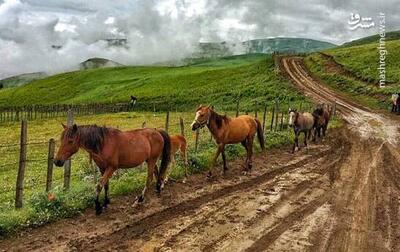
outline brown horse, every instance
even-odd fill
[[[108,191],[108,182],[114,171],[120,168],[129,168],[136,167],[145,162],[148,164],[148,171],[146,185],[138,199],[139,202],[143,202],[147,195],[147,190],[151,185],[153,179],[153,175],[156,175],[157,181],[156,191],[160,193],[163,186],[165,175],[170,159],[171,145],[169,136],[165,131],[152,129],[140,129],[123,132],[117,129],[112,128],[100,127],[93,125],[77,126],[76,124],[71,127],[67,127],[63,124],[64,130],[61,135],[61,143],[54,162],[58,166],[63,166],[64,162],[67,160],[81,148],[87,151],[99,168],[102,176],[96,188],[96,201],[95,199],[96,214],[100,214],[103,210],[99,201],[99,196],[104,186],[105,194],[104,208],[109,204]],[[161,163],[159,171],[156,164],[161,155]]]
[[[314,134],[313,141],[316,141],[316,136],[318,135],[319,139],[321,136],[321,130],[324,138],[326,136],[326,132],[331,116],[331,114],[329,110],[327,109],[322,105],[323,106],[319,106],[313,111],[314,121],[315,119],[314,126]]]
[[[171,165],[172,167],[168,169],[165,181],[166,182],[168,181],[172,168],[176,166],[175,155],[179,150],[181,157],[181,158],[184,162],[185,170],[185,182],[188,176],[188,162],[187,151],[188,145],[187,147],[187,142],[184,136],[180,135],[172,135],[170,136],[171,144]]]
[[[305,133],[304,134],[304,145],[307,146],[307,138],[311,135],[314,124],[314,118],[312,114],[307,112],[303,113],[299,113],[296,109],[289,109],[289,127],[293,127],[295,135],[295,140],[292,151],[293,154],[296,148],[296,146],[299,150],[298,138],[301,132]]]
[[[232,144],[241,143],[245,148],[247,152],[244,168],[244,173],[250,172],[252,167],[253,142],[256,132],[262,151],[265,151],[263,131],[259,120],[248,115],[243,115],[235,118],[231,118],[217,114],[210,106],[200,106],[196,111],[196,116],[191,126],[193,131],[194,131],[205,126],[209,129],[218,146],[217,151],[212,163],[213,168],[220,154],[222,153],[223,165],[224,174],[227,169],[225,153],[225,144]],[[211,176],[211,168],[208,175]]]

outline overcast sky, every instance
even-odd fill
[[[92,57],[103,57],[125,64],[145,64],[183,58],[191,54],[196,48],[198,42],[230,41],[234,42],[257,38],[280,37],[302,37],[326,41],[338,44],[378,32],[378,16],[381,11],[385,13],[387,31],[400,29],[400,5],[397,0],[332,0],[316,1],[282,0],[278,1],[258,0],[116,0],[109,1],[103,0],[0,0],[0,78],[22,73],[41,71],[53,73],[75,69],[78,63]],[[357,13],[364,17],[371,17],[375,23],[375,28],[350,30],[348,22],[351,13]],[[127,38],[129,49],[119,48],[109,48],[103,40],[108,38]],[[63,45],[61,50],[52,49],[51,45]]]

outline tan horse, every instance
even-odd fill
[[[172,168],[176,166],[175,156],[177,152],[179,152],[182,160],[184,161],[185,171],[185,178],[184,182],[185,182],[188,176],[188,160],[187,153],[188,149],[187,142],[184,136],[180,135],[172,135],[170,136],[171,144],[171,166],[172,167],[168,168],[166,177],[165,182],[167,182],[169,178]]]
[[[248,115],[244,115],[234,118],[217,114],[210,106],[200,106],[196,111],[196,116],[191,126],[193,131],[194,131],[205,126],[209,129],[218,146],[217,151],[212,163],[213,168],[220,154],[222,153],[223,165],[224,174],[227,169],[225,153],[225,144],[232,144],[241,143],[245,148],[247,152],[244,168],[244,173],[250,172],[252,167],[253,142],[256,132],[262,150],[265,151],[263,131],[259,120]],[[211,176],[211,168],[208,175]]]
[[[146,185],[138,199],[139,202],[143,202],[147,195],[148,189],[152,183],[154,173],[157,179],[157,183],[156,190],[160,193],[164,183],[165,175],[170,159],[171,145],[169,135],[164,131],[152,129],[140,129],[123,132],[117,129],[112,128],[100,127],[93,125],[77,126],[76,124],[71,127],[67,127],[63,124],[64,130],[61,135],[61,144],[54,161],[55,165],[60,166],[81,148],[87,151],[98,167],[102,175],[99,183],[96,188],[96,201],[95,199],[96,214],[100,214],[103,210],[99,201],[99,196],[104,186],[105,194],[104,208],[109,204],[108,191],[108,187],[109,179],[116,170],[120,168],[129,168],[136,167],[145,162],[148,164],[148,171]],[[161,156],[161,163],[160,168],[158,171],[156,163]]]
[[[302,113],[298,113],[296,109],[289,109],[289,127],[293,127],[295,135],[295,141],[293,147],[292,153],[294,153],[296,146],[299,150],[298,138],[301,132],[305,133],[304,134],[304,145],[307,146],[307,138],[311,136],[312,131],[314,124],[314,118],[312,114],[307,112]]]

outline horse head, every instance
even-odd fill
[[[209,123],[210,115],[211,117],[212,110],[211,106],[206,106],[200,105],[196,111],[195,117],[194,120],[191,125],[192,130],[194,131],[198,129],[203,127]]]
[[[290,108],[289,109],[289,126],[292,127],[295,123],[297,119],[298,113],[296,109]]]
[[[67,160],[74,154],[79,150],[80,145],[79,142],[78,127],[75,123],[72,127],[68,127],[63,124],[62,125],[64,129],[61,135],[60,139],[61,143],[55,158],[54,160],[54,164],[59,167],[63,166],[66,160]]]

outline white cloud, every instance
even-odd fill
[[[78,63],[90,57],[102,57],[126,64],[145,64],[182,58],[193,53],[199,41],[230,41],[235,42],[248,39],[280,36],[305,37],[340,43],[356,38],[376,33],[374,29],[351,32],[346,28],[349,12],[358,12],[363,15],[373,16],[383,10],[386,14],[389,29],[399,27],[400,23],[395,0],[388,0],[378,5],[375,0],[361,0],[348,2],[344,0],[327,0],[321,1],[313,0],[300,3],[296,0],[277,1],[267,0],[141,0],[131,1],[117,0],[113,1],[99,0],[65,0],[61,1],[45,0],[0,0],[0,78],[25,72],[44,71],[52,73],[74,69]],[[111,48],[100,40],[110,38],[128,38],[128,48]],[[63,45],[61,50],[53,50],[51,45]]]

